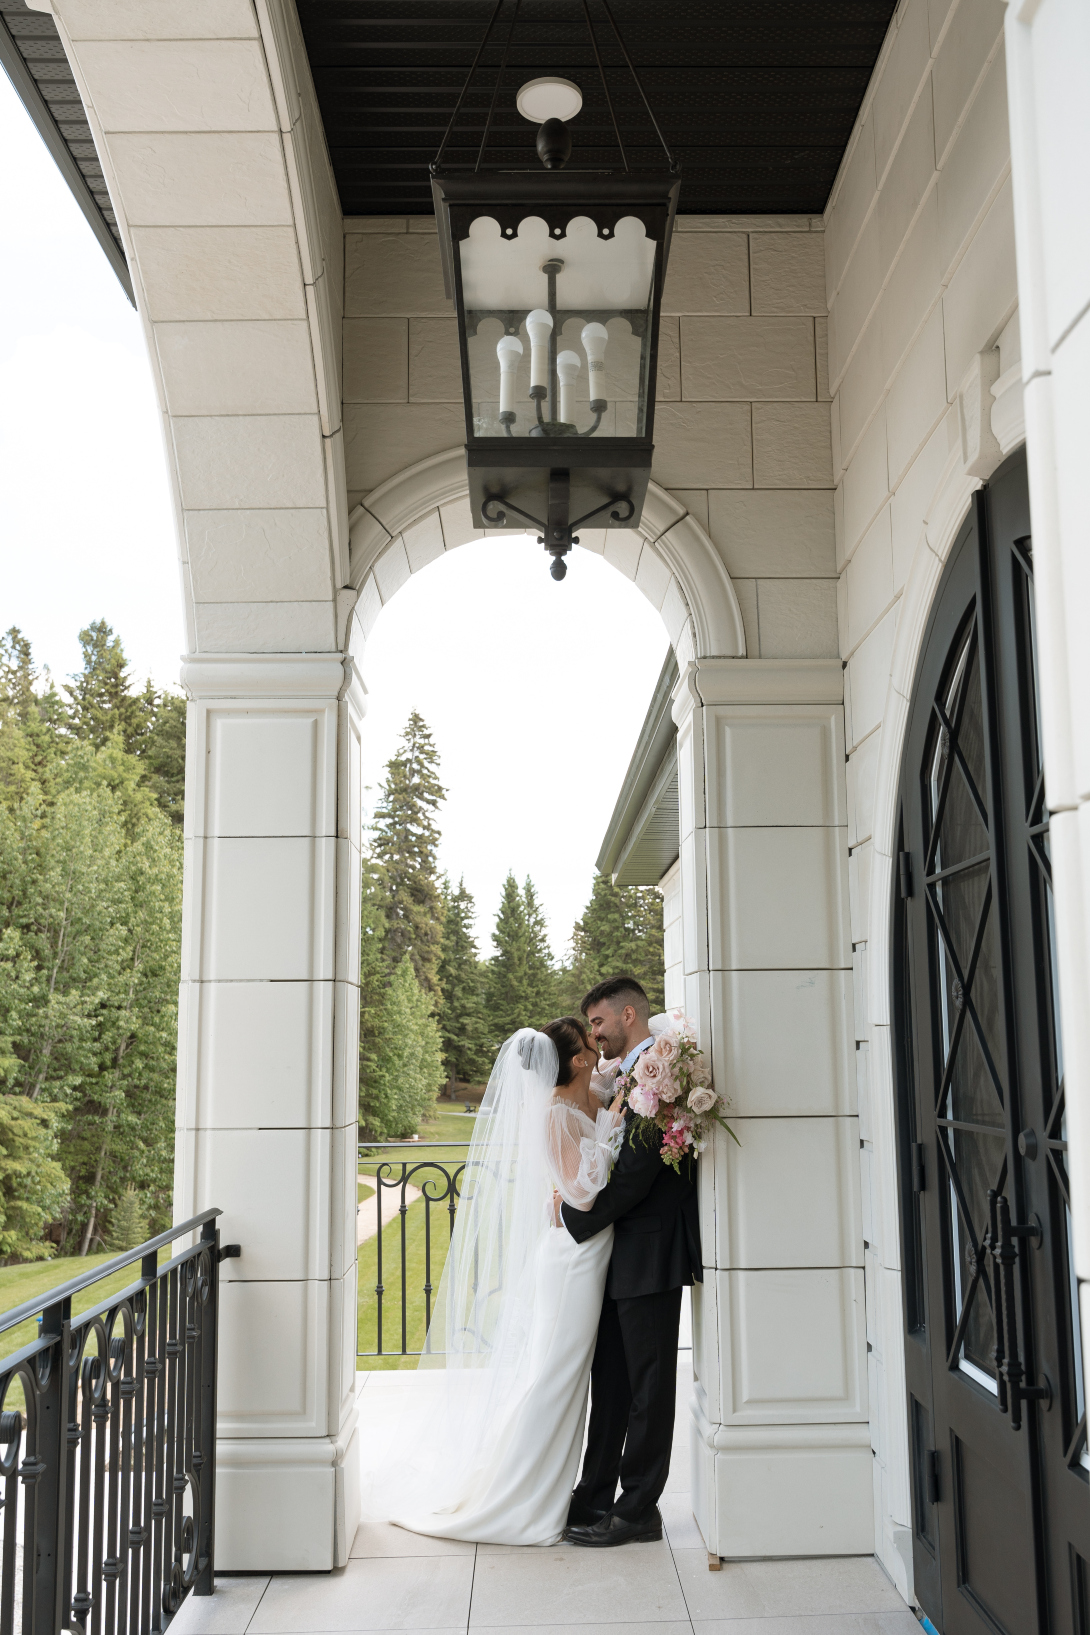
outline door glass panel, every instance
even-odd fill
[[[947,1129],[943,1135],[951,1156],[951,1211],[955,1257],[954,1274],[956,1313],[962,1332],[959,1365],[991,1390],[995,1390],[995,1364],[993,1354],[996,1336],[992,1306],[990,1263],[980,1249],[989,1221],[988,1190],[1005,1190],[1005,1133],[999,1130],[995,1136],[957,1129]]]
[[[954,1295],[954,1364],[995,1392],[995,1331],[990,1270],[980,1247],[989,1223],[988,1191],[1005,1187],[1005,1131],[1003,1087],[998,1075],[1000,998],[989,833],[984,795],[986,787],[982,693],[976,622],[973,618],[959,640],[947,684],[937,700],[927,770],[931,834],[926,894],[935,933],[937,993],[942,1071],[936,1110],[943,1156],[949,1173],[951,1279]]]

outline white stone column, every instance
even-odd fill
[[[222,1263],[218,1398],[217,1567],[226,1570],[324,1570],[346,1562],[359,1515],[355,1391],[356,1313],[356,1188],[360,830],[359,734],[365,694],[350,659],[330,655],[216,655],[187,657],[181,674],[189,695],[175,1208],[181,1218],[213,1205],[223,1207],[223,1241],[241,1244],[241,1258]]]
[[[1090,675],[1086,620],[1090,597],[1090,558],[1085,497],[1085,465],[1090,422],[1090,180],[1085,158],[1090,144],[1090,104],[1085,93],[1090,64],[1090,13],[1082,0],[1011,0],[1004,17],[1027,452],[1031,509],[1046,801],[1051,813],[1050,832],[1060,990],[1074,1261],[1079,1284],[1084,1367],[1090,1377]]]
[[[711,1050],[715,1084],[732,1099],[728,1116],[742,1146],[721,1132],[700,1166],[704,1284],[694,1295],[693,1503],[708,1549],[729,1557],[861,1553],[873,1549],[872,1492],[849,929],[842,670],[839,660],[700,659],[683,670],[676,692],[686,1004]]]

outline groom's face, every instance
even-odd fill
[[[618,1007],[607,999],[592,1007],[587,1016],[587,1021],[598,1049],[607,1058],[623,1057],[629,1049],[628,1035],[635,1020],[636,1014],[632,1006]]]

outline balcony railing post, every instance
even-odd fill
[[[28,1447],[21,1471],[26,1512],[24,1578],[32,1584],[30,1618],[26,1618],[25,1589],[23,1626],[28,1635],[54,1635],[67,1624],[63,1606],[64,1580],[63,1563],[68,1462],[67,1429],[70,1301],[63,1300],[43,1310],[40,1338],[54,1343],[36,1359],[36,1435],[32,1447],[29,1442],[31,1416],[28,1412]]]
[[[195,1542],[198,1553],[198,1566],[193,1592],[197,1596],[212,1595],[214,1588],[214,1568],[218,1346],[220,1234],[214,1221],[208,1221],[202,1231],[202,1242],[208,1245],[208,1270],[204,1273],[204,1262],[199,1262],[198,1283],[199,1362],[197,1379],[199,1400],[195,1428],[199,1443],[194,1452],[194,1466],[200,1456],[199,1473],[195,1477],[199,1495],[200,1535]],[[205,1301],[200,1309],[203,1276],[208,1279],[204,1285]]]
[[[37,1335],[5,1356],[0,1367],[0,1635],[160,1635],[188,1593],[213,1593],[214,1561],[219,1258],[240,1255],[238,1244],[221,1249],[215,1218],[221,1211],[209,1210],[95,1269],[80,1273],[45,1298],[0,1313],[0,1335],[37,1321]],[[103,1296],[100,1284],[139,1263],[139,1275],[123,1289]],[[159,1266],[159,1250],[187,1238],[187,1245]],[[89,1290],[88,1308],[72,1316],[74,1298]]]

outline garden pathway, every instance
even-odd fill
[[[402,1200],[402,1186],[380,1188],[378,1204],[374,1196],[364,1199],[357,1207],[357,1246],[361,1244],[377,1234],[380,1207],[383,1229],[397,1216]],[[403,1190],[405,1203],[410,1206],[422,1196],[421,1191],[406,1182]],[[374,1187],[375,1178],[361,1173],[357,1177],[359,1183]]]

